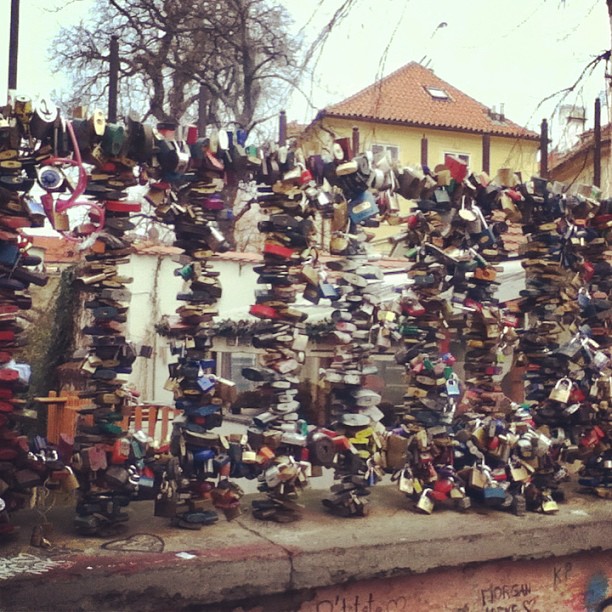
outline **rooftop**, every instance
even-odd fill
[[[391,74],[348,98],[321,111],[319,117],[332,117],[358,119],[455,130],[534,140],[539,139],[539,135],[511,121],[500,114],[492,113],[489,108],[472,98],[435,75],[433,71],[415,62],[411,62]]]
[[[45,263],[49,264],[66,263],[74,263],[79,260],[80,256],[77,243],[64,239],[59,236],[48,235],[26,234],[31,242],[33,247],[42,249],[45,252],[44,257]]]
[[[594,142],[594,130],[590,129],[580,134],[577,143],[570,149],[563,151],[554,150],[550,153],[548,158],[549,172],[553,172],[561,169],[584,155],[592,154]],[[601,127],[601,135],[602,145],[609,145],[612,137],[612,123]]]

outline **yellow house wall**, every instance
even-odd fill
[[[482,135],[440,130],[407,127],[369,122],[359,122],[348,120],[325,118],[310,128],[300,143],[306,156],[324,153],[330,154],[334,138],[351,137],[353,125],[359,127],[360,150],[369,150],[373,144],[399,146],[399,160],[402,165],[419,165],[421,157],[421,139],[424,135],[428,140],[428,165],[433,169],[438,164],[443,162],[445,153],[470,154],[470,170],[477,172],[482,171]],[[521,172],[524,180],[538,174],[537,153],[539,142],[510,138],[490,137],[490,174],[494,175],[500,167],[512,167],[516,171]],[[392,226],[384,224],[375,230],[374,247],[381,253],[388,254],[393,244],[388,240],[404,230],[404,226]],[[402,214],[407,214],[409,206],[406,200],[400,208]]]
[[[331,153],[331,148],[334,138],[352,137],[352,128],[356,125],[359,129],[361,150],[368,150],[375,144],[399,146],[399,160],[402,165],[418,165],[421,159],[421,138],[426,137],[428,141],[428,165],[432,168],[443,162],[445,153],[457,153],[470,155],[470,168],[476,172],[482,171],[482,135],[460,132],[408,127],[369,122],[363,122],[332,118],[325,118],[309,129],[305,139],[301,143],[306,156],[326,152]],[[510,138],[490,137],[490,169],[492,175],[501,167],[511,167],[523,173],[525,179],[537,173],[536,155],[539,142]]]

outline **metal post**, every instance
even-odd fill
[[[422,167],[424,167],[428,165],[428,140],[426,136],[421,137],[421,158],[420,162]]]
[[[547,120],[543,119],[541,124],[540,143],[540,177],[544,178],[548,178],[548,127]]]
[[[117,105],[118,87],[119,65],[119,54],[118,35],[112,35],[110,43],[109,70],[109,90],[108,113],[108,121],[112,123],[116,122],[117,118]]]
[[[287,124],[286,111],[282,110],[281,109],[279,117],[279,141],[278,145],[282,147],[286,145],[287,135]]]
[[[353,155],[355,156],[359,153],[360,149],[360,134],[358,126],[353,126],[352,131],[352,147]]]
[[[490,134],[483,134],[482,141],[482,169],[485,173],[490,174]]]
[[[200,82],[198,100],[198,119],[197,123],[198,131],[198,135],[201,137],[205,136],[208,123],[208,102],[209,98],[208,94],[208,90],[204,84]]]
[[[594,118],[594,156],[593,179],[594,186],[601,187],[601,103],[599,98],[595,99]]]
[[[19,33],[19,18],[20,0],[12,0],[11,5],[10,39],[9,46],[9,57],[8,80],[8,91],[15,90],[17,87],[18,51]]]

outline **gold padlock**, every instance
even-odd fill
[[[526,468],[522,465],[518,466],[512,466],[510,470],[512,479],[515,482],[524,482],[528,480],[530,476]]]
[[[55,230],[60,231],[70,231],[70,223],[68,214],[64,212],[59,212],[53,211],[53,226]]]
[[[550,497],[545,497],[542,502],[541,509],[543,513],[550,514],[558,511],[558,506],[556,502]]]
[[[471,487],[478,489],[483,489],[488,485],[488,480],[486,476],[483,471],[476,466],[474,466],[470,472],[470,477],[469,481]]]
[[[549,395],[549,399],[562,403],[568,403],[573,384],[571,380],[566,377],[562,377],[564,378],[559,379],[551,391]]]
[[[70,492],[74,491],[80,487],[79,483],[73,471],[70,467],[64,468],[68,471],[68,475],[61,480],[61,489],[66,492]]]

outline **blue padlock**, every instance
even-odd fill
[[[201,390],[205,393],[211,390],[215,387],[215,378],[210,375],[206,375],[198,378],[197,383]]]
[[[378,214],[379,210],[374,197],[370,191],[363,191],[349,202],[349,217],[352,222],[356,224],[361,223]]]
[[[210,460],[214,458],[216,452],[212,449],[204,449],[193,454],[194,464],[198,465],[203,464]]]
[[[319,293],[322,298],[326,298],[334,301],[339,299],[339,294],[336,287],[331,284],[326,282],[319,283]]]

